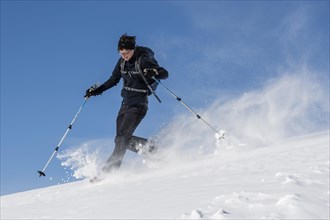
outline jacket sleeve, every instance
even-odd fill
[[[157,79],[164,79],[168,78],[169,74],[167,70],[164,68],[160,66],[159,67],[157,60],[156,62],[151,60],[145,56],[144,55],[141,59],[141,69],[142,71],[147,68],[147,69],[152,68],[156,69],[158,73],[159,74],[154,77]]]
[[[109,79],[102,84],[98,89],[100,92],[101,93],[117,85],[119,82],[122,76],[120,71],[120,67],[121,59],[119,59],[112,73],[112,74]]]

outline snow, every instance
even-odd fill
[[[52,219],[61,218],[72,219],[76,218],[91,219],[127,219],[131,218],[146,219],[244,219],[329,219],[329,132],[324,132],[285,140],[269,148],[261,148],[239,154],[228,151],[215,156],[207,156],[197,161],[178,163],[163,167],[135,172],[127,170],[110,176],[100,183],[92,184],[85,180],[5,196],[1,197],[1,218],[6,219],[26,218],[31,219],[48,218]]]
[[[58,156],[64,166],[73,171],[71,177],[80,180],[50,187],[1,196],[1,219],[158,219],[329,219],[329,165],[329,151],[328,108],[328,102],[324,104],[325,94],[315,82],[309,78],[286,76],[271,83],[261,90],[247,93],[241,97],[226,102],[219,100],[203,111],[203,117],[212,124],[221,124],[227,131],[224,139],[213,138],[212,131],[199,120],[189,115],[179,115],[159,132],[157,142],[163,147],[158,158],[149,159],[138,155],[128,154],[120,171],[108,176],[101,182],[92,184],[88,181],[97,171],[110,152],[104,153],[104,148],[110,140],[93,140],[64,150]],[[314,114],[316,106],[318,114]]]

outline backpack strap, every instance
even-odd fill
[[[143,53],[142,55],[138,57],[138,58],[135,62],[135,68],[139,74],[143,75],[143,73],[141,69],[141,60],[144,55]]]
[[[121,58],[120,69],[120,71],[123,75],[125,64],[125,60]]]
[[[120,71],[122,75],[125,74],[129,74],[130,77],[132,77],[132,75],[139,74],[139,72],[136,67],[137,65],[137,60],[135,63],[135,71],[126,71],[124,70],[126,61],[123,59],[121,59],[120,64]]]

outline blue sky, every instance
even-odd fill
[[[154,1],[1,1],[1,195],[56,184],[65,176],[65,172],[56,157],[46,170],[47,178],[39,178],[36,171],[42,169],[83,101],[83,96],[87,88],[97,82],[104,82],[110,75],[119,56],[116,50],[118,38],[124,33],[137,36],[138,45],[149,46],[154,50],[159,63],[169,71],[171,77],[163,82],[194,108],[202,109],[221,96],[227,99],[263,85],[270,80],[285,72],[301,67],[311,69],[316,77],[323,81],[325,86],[329,87],[329,1]],[[94,139],[113,138],[115,118],[120,104],[120,85],[99,97],[90,99],[81,113],[60,150],[72,145]],[[158,93],[164,103],[159,104],[151,97],[148,115],[135,133],[147,137],[156,134],[162,124],[167,123],[176,115],[187,112],[159,86]],[[109,148],[113,148],[113,143],[109,142]]]

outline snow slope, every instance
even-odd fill
[[[206,156],[197,161],[184,162],[179,164],[155,168],[133,173],[129,171],[118,173],[97,184],[92,185],[86,180],[9,195],[1,197],[1,219],[8,219],[26,218],[31,219],[45,218],[88,219],[117,219],[121,218],[156,219],[164,218],[179,219],[197,219],[201,218],[224,219],[241,219],[245,218],[254,219],[329,219],[329,132],[324,132],[288,139],[269,147],[259,148],[249,152],[238,153],[227,150],[215,156]]]
[[[146,160],[142,157],[128,154],[120,172],[113,174],[100,183],[90,184],[88,179],[9,195],[1,196],[1,219],[16,219],[20,218],[35,219],[160,219],[329,219],[329,118],[329,104],[326,90],[310,77],[294,76],[290,74],[270,83],[260,90],[253,91],[226,102],[217,99],[208,109],[203,110],[203,117],[213,124],[218,124],[227,129],[226,140],[216,141],[212,136],[212,131],[191,115],[179,115],[159,132],[159,144],[163,147],[161,160]],[[73,169],[71,178],[93,177],[108,155],[102,152],[103,146],[108,144],[109,140],[92,141],[70,148],[58,154],[63,166]],[[99,144],[99,150],[95,150],[95,143]]]

